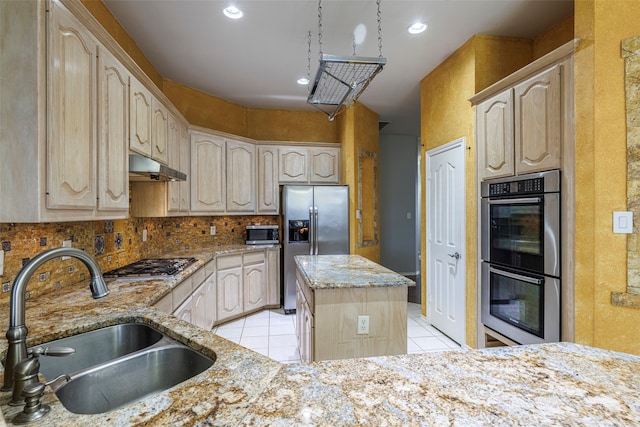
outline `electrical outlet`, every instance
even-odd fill
[[[362,334],[366,335],[369,334],[369,316],[367,315],[359,315],[357,321],[357,334]]]
[[[0,276],[3,275],[4,263],[4,250],[0,250]]]
[[[11,289],[11,282],[4,282],[2,285],[2,292],[5,293],[10,291]]]
[[[62,244],[62,248],[63,247],[69,248],[72,247],[72,240],[64,240]],[[65,260],[67,260],[71,257],[65,256],[62,257],[63,262]]]
[[[215,235],[216,233],[216,226],[210,226],[210,235]]]
[[[147,240],[147,229],[143,229],[142,232],[142,242],[146,242]]]

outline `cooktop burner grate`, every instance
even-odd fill
[[[194,258],[159,258],[157,259],[144,259],[104,273],[104,277],[110,278],[125,277],[163,276],[171,276],[181,271],[197,260]]]

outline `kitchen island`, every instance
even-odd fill
[[[359,255],[305,255],[294,257],[296,265],[297,302],[296,306],[298,343],[303,361],[310,361],[403,354],[407,353],[407,295],[409,286],[415,286],[415,282]]]
[[[110,412],[96,415],[77,415],[66,410],[48,387],[43,400],[53,408],[46,417],[30,425],[37,426],[166,426],[221,425],[228,426],[363,425],[498,426],[525,425],[640,426],[640,357],[573,344],[566,343],[354,359],[283,365],[152,307],[154,303],[187,276],[218,255],[243,248],[222,248],[217,252],[190,254],[199,260],[178,276],[151,280],[118,279],[108,283],[112,294],[100,300],[92,300],[87,283],[64,288],[27,301],[28,346],[110,325],[128,322],[142,322],[215,359],[214,365],[200,374],[170,389]],[[8,424],[22,408],[7,406],[11,393],[1,393],[2,412]],[[0,303],[0,327],[7,328],[8,306]],[[0,351],[6,351],[6,340],[0,340]]]

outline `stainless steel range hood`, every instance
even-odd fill
[[[130,181],[184,181],[188,178],[186,174],[171,168],[156,161],[140,155],[130,154],[129,157],[129,177]]]

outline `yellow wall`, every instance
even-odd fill
[[[357,254],[376,262],[380,262],[380,244],[360,248],[358,244],[359,237],[358,233],[360,220],[356,218],[356,211],[358,207],[358,149],[360,148],[368,152],[375,153],[378,159],[379,166],[379,136],[378,125],[379,115],[362,104],[358,103],[337,116],[339,138],[342,142],[342,183],[350,186],[350,254]],[[370,218],[373,214],[369,211],[363,211],[361,216]],[[380,234],[379,227],[379,217],[376,225],[378,238]],[[379,183],[379,168],[378,166],[376,179]],[[379,216],[379,196],[376,207]]]
[[[476,348],[476,333],[477,311],[476,307],[477,209],[477,201],[475,125],[475,111],[468,99],[477,92],[487,87],[530,62],[532,53],[532,44],[529,40],[483,36],[474,36],[422,80],[420,87],[421,95],[421,130],[422,152],[422,229],[426,231],[426,191],[427,185],[426,152],[462,137],[466,138],[465,178],[466,245],[466,344]],[[424,255],[421,267],[422,273],[422,301],[426,301],[426,257]],[[426,254],[426,239],[422,238],[421,251]],[[423,313],[426,314],[426,305],[422,304]]]
[[[329,121],[327,115],[318,111],[300,111],[257,109],[248,109],[248,128],[247,137],[260,140],[314,142],[339,142],[337,125],[335,120]]]
[[[116,41],[149,77],[155,83],[158,88],[162,89],[163,81],[162,77],[151,63],[142,52],[134,41],[115,18],[101,0],[79,0],[86,8],[100,23]]]
[[[626,209],[626,128],[624,82],[624,63],[620,55],[620,44],[622,40],[640,35],[640,27],[637,18],[640,14],[640,4],[637,0],[597,1],[582,0],[575,3],[575,33],[582,41],[575,56],[576,158],[576,201],[577,205],[576,268],[576,342],[640,355],[640,309],[611,306],[611,291],[626,292],[626,235],[612,234],[612,211]]]

